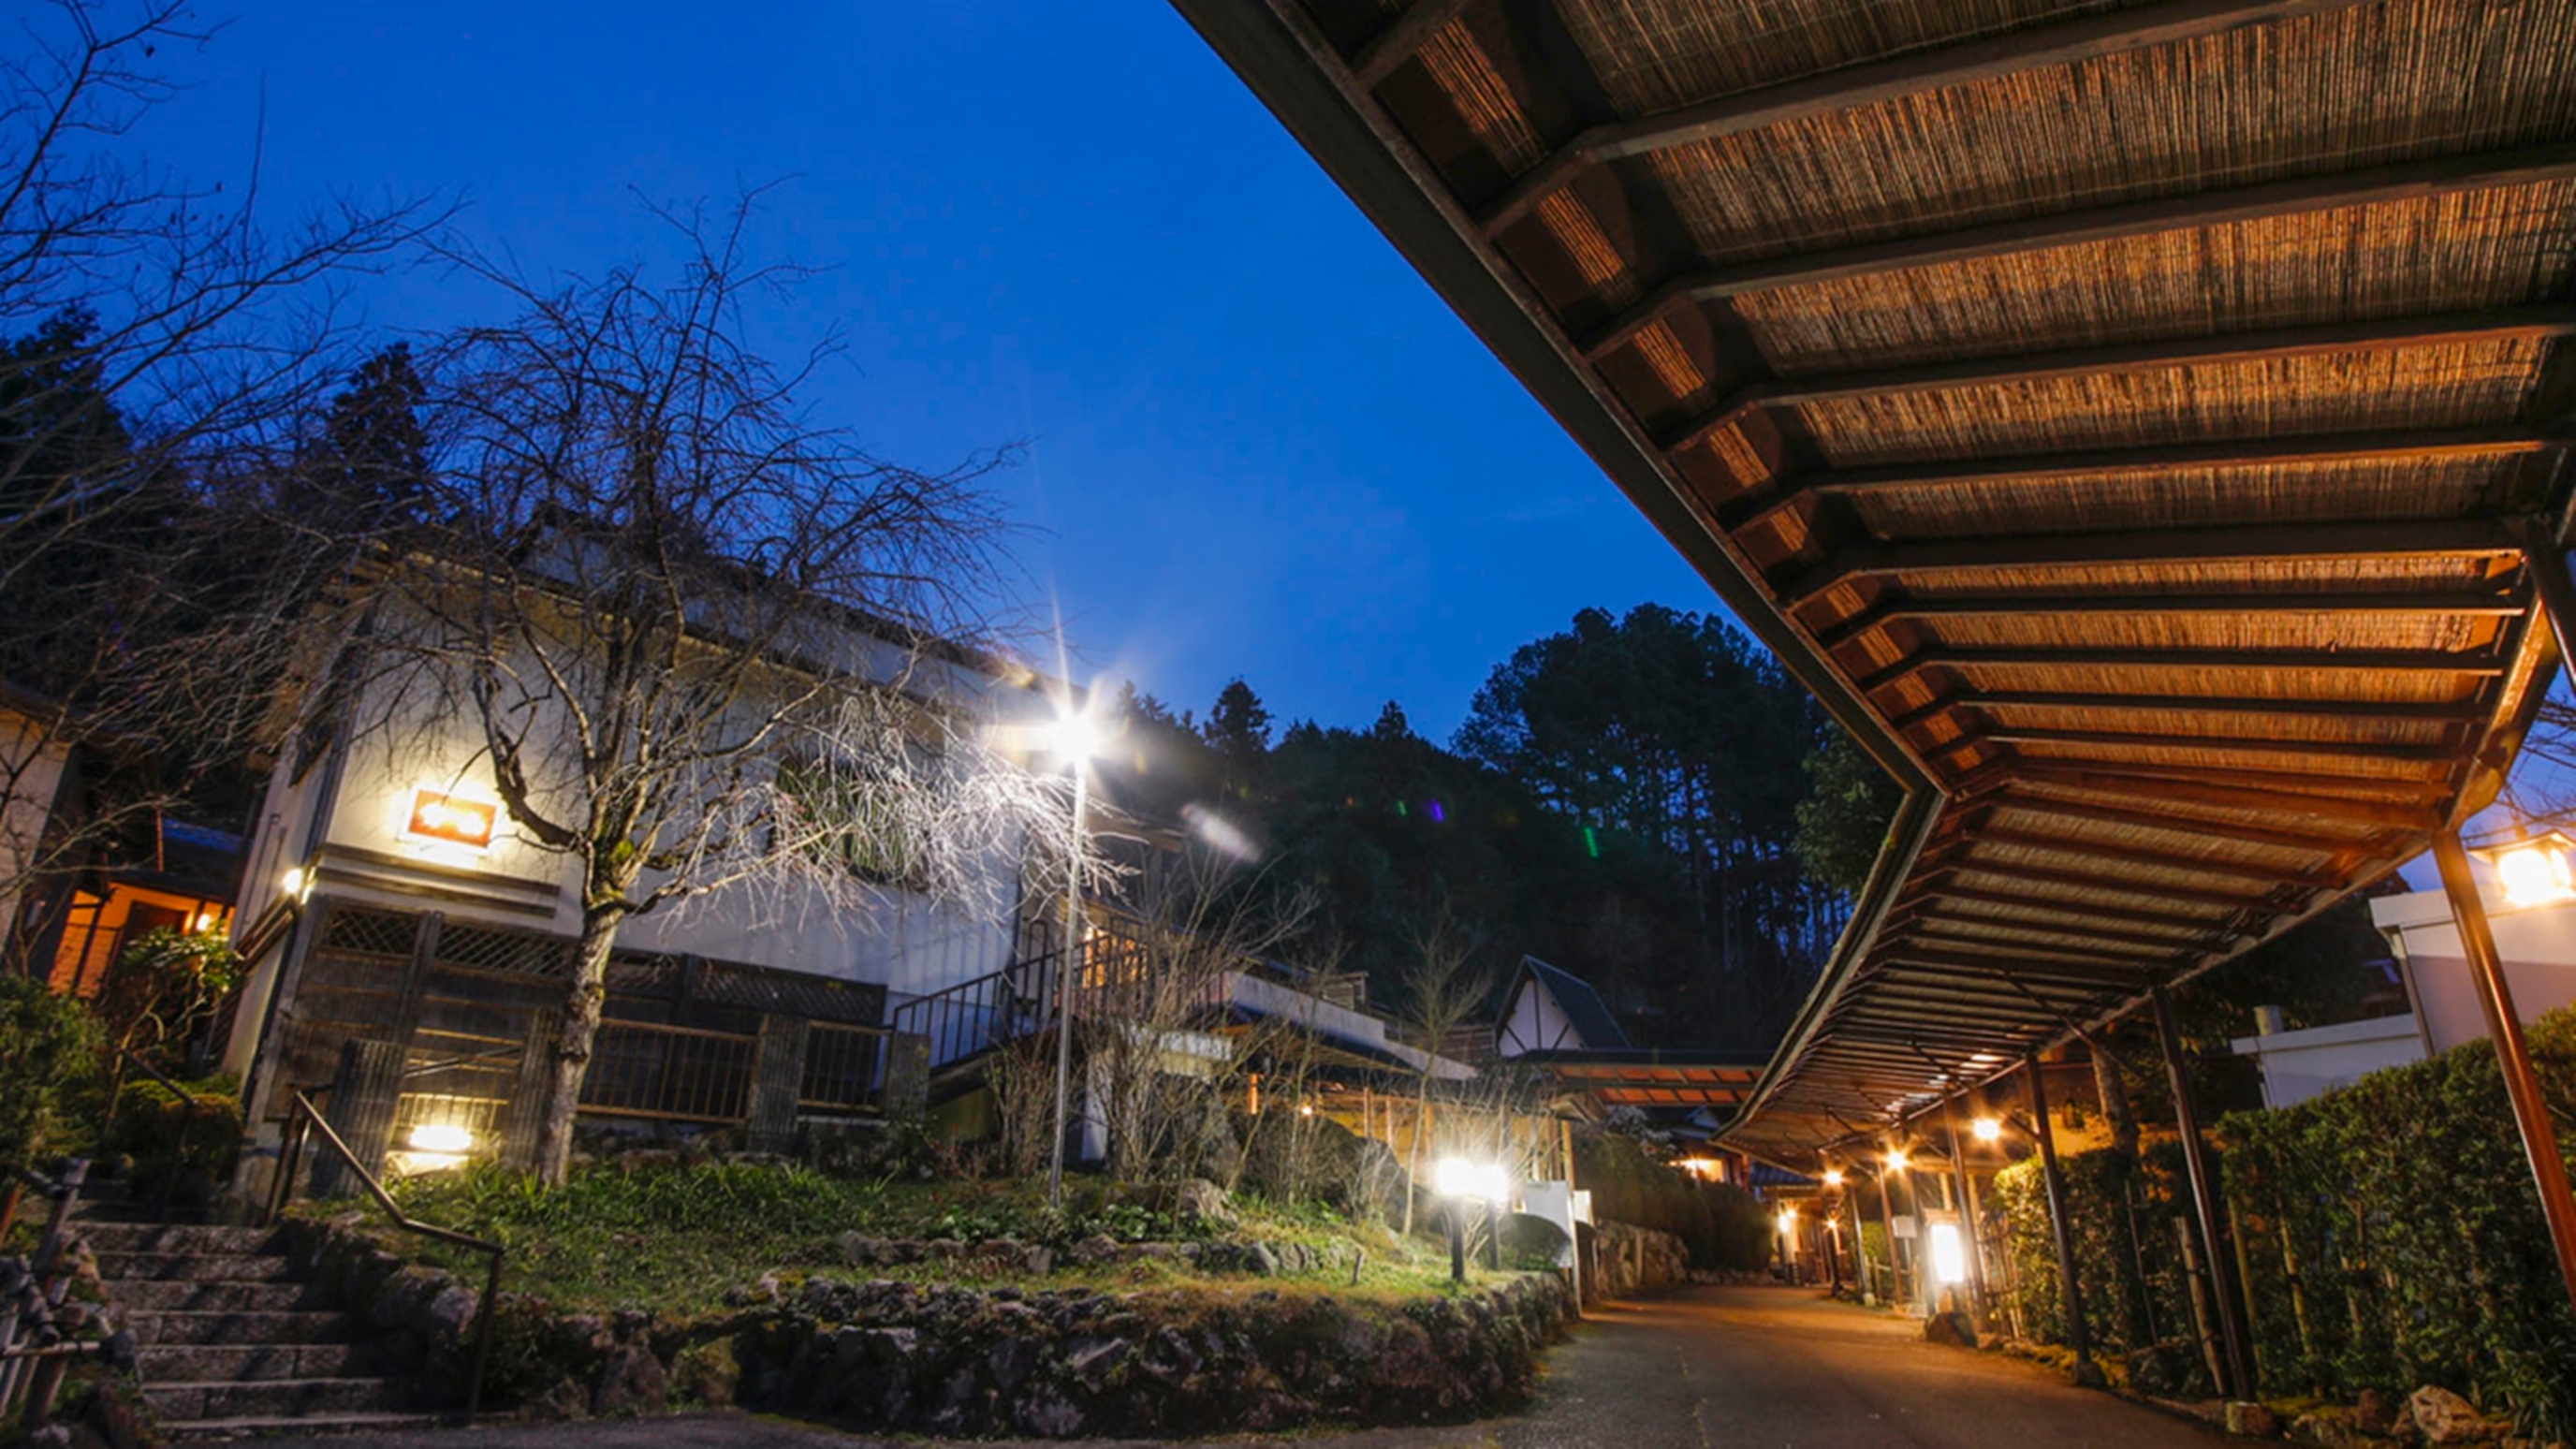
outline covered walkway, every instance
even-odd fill
[[[2576,7],[2472,0],[2070,0],[1868,5],[1812,0],[1174,0],[1179,9],[1735,612],[1908,791],[1885,851],[1821,984],[1725,1131],[1729,1144],[1786,1167],[1833,1169],[1945,1134],[1944,1103],[2024,1078],[2039,1122],[2037,1058],[2131,1012],[2156,1012],[2169,1065],[2182,1061],[2165,991],[2290,929],[2431,847],[2462,917],[2569,1293],[2576,1297],[2576,1206],[2486,931],[2459,829],[2495,799],[2576,625],[2567,554],[2576,392]],[[2189,1156],[2203,1260],[2227,1276],[2207,1163]],[[2230,1291],[2216,1293],[2229,1382],[2241,1395],[2252,1379]]]

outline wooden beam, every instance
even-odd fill
[[[2063,481],[2178,469],[2271,466],[2321,466],[2380,461],[2419,461],[2464,457],[2522,457],[2566,450],[2570,441],[2565,435],[2517,427],[2307,435],[2193,443],[2162,443],[2138,447],[1835,470],[1789,479],[1723,506],[1718,523],[1731,533],[1759,526],[1811,496],[1849,497],[1941,487]]]
[[[2576,307],[2552,304],[2525,308],[2365,321],[2184,338],[2158,342],[2087,347],[1754,383],[1737,391],[1668,439],[1667,447],[1678,449],[1761,408],[1796,407],[1863,397],[1886,397],[2083,377],[2154,373],[2196,366],[2228,365],[2576,335]]]
[[[2327,741],[2236,738],[2195,734],[2099,731],[2010,726],[1995,726],[1964,734],[1927,752],[1927,758],[1940,758],[1983,743],[2095,746],[2107,749],[2205,749],[2257,755],[2328,756],[2420,763],[2449,763],[2469,753],[2456,747],[2380,744],[2364,741]]]
[[[1373,91],[1467,9],[1474,0],[1417,0],[1404,13],[1374,36],[1350,62],[1351,77],[1361,91]]]
[[[2033,594],[1922,598],[1895,596],[1883,599],[1817,634],[1820,648],[1834,650],[1892,622],[1989,618],[2202,615],[2325,614],[2388,616],[2504,617],[2521,615],[2527,606],[2508,594],[2494,591],[2297,593],[2277,591],[2178,594],[2066,595]]]
[[[2277,885],[2319,889],[2335,884],[2303,872],[2240,862],[2211,860],[2133,846],[2120,846],[2017,831],[1986,828],[1973,834],[1968,847],[1993,846],[2043,851],[2188,874],[2213,875]]]
[[[2214,527],[2139,529],[1861,543],[1788,576],[1774,591],[1787,608],[1797,609],[1847,581],[1896,573],[2047,568],[2083,565],[2169,565],[2285,559],[2392,559],[2519,555],[2520,547],[2499,517],[2320,523],[2269,523]]]
[[[2143,945],[2130,936],[2080,926],[2047,924],[1939,912],[1934,905],[1927,905],[1907,920],[1915,938],[1943,944],[1979,947],[1991,944],[2045,951],[2066,950],[2078,953],[2083,960],[2126,959],[2152,963],[2167,960],[2176,953],[2193,949],[2199,943],[2166,939]],[[2063,947],[2023,939],[2009,932],[2025,932],[2065,938],[2082,943]]]
[[[2111,807],[2037,797],[2007,795],[1989,802],[1994,808],[2016,810],[2107,825],[2124,826],[2270,846],[2336,857],[2368,846],[2347,836],[2320,837],[2293,831]]]
[[[1889,918],[1894,925],[1918,922],[1972,923],[1993,928],[2086,936],[2161,951],[2226,933],[2224,923],[2203,918],[2187,925],[2153,917],[2138,918],[2111,911],[2095,911],[2063,902],[2035,906],[2023,900],[2009,903],[2021,912],[2037,911],[2044,919],[2034,920],[2027,915],[1997,915],[1970,909],[1988,899],[1967,893],[1941,890],[1923,893]]]
[[[2472,190],[2543,184],[2576,176],[2576,147],[2556,145],[2436,159],[2365,170],[2203,191],[1895,239],[1703,270],[1669,280],[1582,343],[1593,356],[1621,343],[1677,308],[1766,290],[2174,231],[2200,230],[2291,215],[2440,197]]]
[[[1893,947],[1877,955],[1884,962],[1934,974],[1961,973],[2004,979],[2022,978],[2039,979],[2047,978],[2121,989],[2143,989],[2151,975],[2134,967],[2046,958],[2024,960],[1977,954],[1959,954],[1907,944]]]
[[[2272,671],[2349,671],[2442,674],[2486,678],[2501,676],[2508,666],[2488,653],[2468,654],[2408,650],[2374,651],[2209,649],[2121,649],[2110,647],[2036,649],[2019,647],[1981,648],[1935,644],[1868,675],[1853,679],[1854,690],[1865,697],[1928,668],[1985,669],[2100,667],[2128,670],[2208,670],[2236,668]]]
[[[2017,763],[2012,773],[2034,778],[2125,780],[2174,799],[2194,798],[2193,792],[2217,786],[2240,800],[2262,793],[2299,800],[2300,807],[2322,815],[2339,811],[2352,820],[2384,820],[2413,831],[2424,815],[2394,801],[2357,797],[2350,792],[2364,790],[2407,796],[2427,802],[2448,798],[2449,787],[2426,782],[2376,778],[2335,781],[2340,793],[2327,794],[2316,777],[2303,774],[2148,764],[2143,762],[2089,763],[2036,760]],[[2214,804],[2221,801],[2202,794]]]
[[[2442,703],[2278,700],[2246,696],[2176,696],[1961,689],[1889,721],[1892,728],[1904,731],[1959,709],[1984,711],[2012,708],[2117,711],[2130,714],[2214,713],[2288,720],[2387,720],[2441,723],[2476,723],[2484,720],[2489,712],[2473,701]]]
[[[2076,869],[2009,866],[1980,861],[1947,860],[1923,872],[1917,879],[1921,883],[1967,871],[2001,878],[2006,881],[2108,892],[2151,900],[2186,902],[2234,912],[2272,909],[2268,892],[2252,894],[2142,883],[2132,876],[2103,874]],[[1918,889],[1939,889],[1918,884]]]
[[[2162,913],[2134,908],[2098,906],[2059,897],[2025,895],[1991,889],[1943,886],[1930,893],[1939,899],[2076,917],[2117,921],[2141,928],[2178,930],[2203,937],[2235,934],[2226,918],[2202,914]]]
[[[2352,0],[2180,0],[2170,3],[2021,30],[1791,80],[1639,119],[1596,126],[1579,134],[1521,177],[1478,214],[1484,236],[1495,236],[1585,170],[1599,164],[2034,70],[2067,65],[2349,4]]]

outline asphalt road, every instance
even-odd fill
[[[1914,1324],[1819,1298],[1812,1289],[1704,1288],[1597,1311],[1573,1340],[1553,1351],[1540,1401],[1528,1414],[1469,1425],[1222,1443],[1313,1449],[1779,1449],[2158,1449],[2225,1441],[2215,1430],[2093,1391],[2078,1390],[2036,1366],[1994,1355],[1924,1344]],[[746,1416],[713,1414],[553,1425],[520,1425],[304,1440],[305,1449],[900,1449],[895,1442]]]

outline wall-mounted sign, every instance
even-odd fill
[[[465,847],[477,850],[488,849],[494,835],[501,809],[496,802],[461,797],[427,787],[416,788],[402,834],[405,839]]]

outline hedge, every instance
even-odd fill
[[[1576,1137],[1576,1183],[1592,1193],[1593,1217],[1671,1233],[1686,1244],[1695,1270],[1761,1270],[1771,1258],[1774,1228],[1771,1212],[1749,1194],[1728,1184],[1705,1181],[1657,1159],[1635,1141],[1619,1134],[1586,1132]]]
[[[2365,1387],[2399,1393],[2428,1382],[2463,1393],[2542,1438],[2576,1438],[2576,1329],[2491,1046],[2480,1040],[2419,1064],[2376,1072],[2347,1087],[2284,1110],[2231,1113],[2215,1131],[2225,1197],[2243,1266],[2261,1388],[2270,1395],[2355,1398]],[[2141,1348],[2124,1303],[2117,1254],[2132,1253],[2148,1293],[2153,1332],[2198,1378],[2198,1350],[2171,1219],[2189,1210],[2177,1142],[2147,1147],[2135,1171],[2111,1148],[2065,1158],[2080,1277],[2095,1343],[2118,1352]],[[1997,1188],[2027,1331],[2062,1340],[2053,1249],[2035,1162],[1999,1173]],[[2576,1008],[2547,1014],[2529,1029],[2546,1096],[2563,1124],[2576,1106]]]

